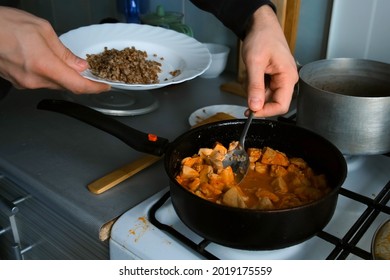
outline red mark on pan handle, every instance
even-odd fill
[[[156,142],[158,139],[157,135],[153,134],[148,134],[148,140],[152,142]]]

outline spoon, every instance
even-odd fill
[[[253,110],[250,113],[245,123],[245,125],[240,137],[238,146],[226,154],[222,163],[224,168],[231,166],[234,174],[235,180],[237,184],[241,182],[244,177],[247,173],[249,165],[249,157],[245,149],[245,145],[244,145],[247,133],[250,125],[254,116]]]

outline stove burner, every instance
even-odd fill
[[[92,94],[78,95],[64,93],[64,98],[67,100],[82,104],[107,115],[118,116],[135,116],[149,113],[157,109],[159,105],[157,100],[151,92],[147,91],[136,91],[114,90],[102,93],[97,95]]]
[[[149,220],[153,225],[162,230],[168,233],[180,241],[187,246],[207,259],[212,260],[218,260],[218,258],[206,250],[205,249],[211,242],[205,239],[201,242],[197,244],[190,239],[183,235],[181,233],[170,226],[162,223],[157,219],[156,214],[159,209],[170,197],[170,192],[167,192],[152,206],[149,212]]]
[[[317,236],[329,243],[334,245],[334,248],[328,256],[326,260],[346,259],[351,253],[363,259],[372,259],[372,253],[358,247],[358,242],[366,232],[377,216],[381,213],[385,213],[390,215],[390,207],[385,205],[390,201],[390,180],[379,193],[374,200],[367,197],[344,188],[341,188],[340,195],[365,205],[367,208],[342,238],[337,237],[329,232],[323,231],[319,232]],[[220,259],[207,250],[207,246],[213,242],[205,239],[198,243],[194,242],[172,227],[159,221],[156,215],[158,211],[170,197],[169,190],[152,206],[148,213],[150,222],[159,229],[167,233],[181,242],[188,247],[207,259]]]

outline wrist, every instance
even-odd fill
[[[276,7],[271,3],[269,4],[265,4],[256,9],[248,21],[247,20],[245,31],[246,29],[245,36],[251,31],[251,30],[256,29],[256,25],[260,27],[265,24],[270,20],[272,21],[276,19],[277,22],[276,11]]]
[[[273,7],[269,5],[264,5],[260,7],[253,13],[252,18],[251,26],[249,27],[253,28],[255,26],[261,25],[267,23],[278,21],[274,7]]]

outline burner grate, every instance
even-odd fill
[[[386,205],[390,199],[390,180],[380,192],[374,200],[354,192],[341,187],[340,195],[361,203],[367,206],[366,210],[361,215],[342,238],[337,237],[329,232],[323,231],[319,232],[317,236],[335,247],[326,258],[328,260],[345,260],[351,253],[363,259],[372,259],[371,253],[358,247],[358,243],[376,218],[381,213],[390,214],[390,207]],[[195,252],[207,259],[214,260],[219,259],[218,257],[208,251],[207,248],[211,241],[204,239],[198,243],[193,241],[172,227],[159,221],[156,215],[158,211],[170,197],[169,190],[152,206],[148,213],[150,222],[159,229],[167,233],[181,242]]]
[[[149,221],[155,226],[159,229],[164,231],[174,237],[188,247],[207,259],[212,260],[219,260],[216,256],[209,252],[205,249],[211,242],[205,239],[199,243],[196,243],[179,232],[172,227],[161,222],[157,219],[156,214],[157,212],[164,204],[170,197],[170,192],[168,191],[153,205],[149,211]]]

